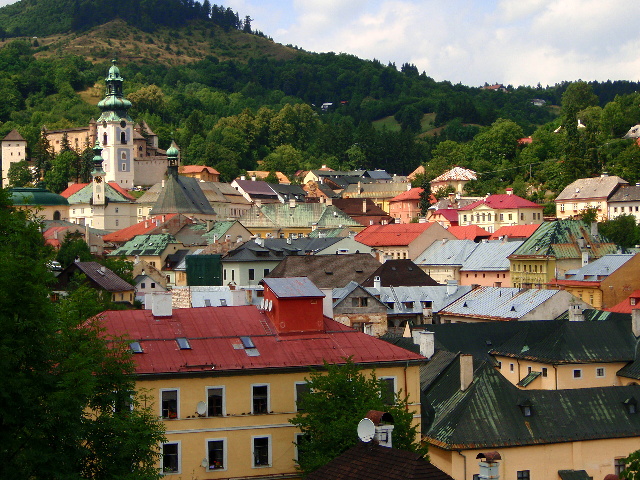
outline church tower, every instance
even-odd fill
[[[133,140],[134,124],[128,113],[131,103],[123,97],[123,79],[114,59],[106,77],[106,97],[97,104],[102,113],[97,122],[97,140],[102,146],[102,156],[104,163],[105,180],[109,182],[116,182],[121,188],[130,189],[134,187],[134,144]]]
[[[107,205],[105,187],[105,172],[103,169],[103,159],[101,155],[102,148],[100,146],[97,140],[93,150],[94,151],[92,177],[92,195],[91,202],[93,214],[92,215],[92,227],[100,229],[104,229],[105,225],[105,210]]]

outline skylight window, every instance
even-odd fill
[[[177,337],[176,340],[180,349],[182,350],[191,349],[191,346],[187,338],[183,337]]]
[[[247,349],[256,348],[255,345],[252,340],[249,336],[243,336],[239,338],[242,343],[244,348]]]
[[[141,342],[134,341],[136,342],[132,342],[129,344],[131,351],[135,354],[139,354],[144,353],[144,352],[140,343]]]

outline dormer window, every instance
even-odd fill
[[[632,414],[636,414],[637,412],[637,401],[634,397],[630,397],[623,402],[627,411],[627,413]]]
[[[524,417],[531,417],[533,414],[533,407],[532,403],[528,400],[523,400],[518,405]]]

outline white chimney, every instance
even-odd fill
[[[447,280],[446,289],[446,291],[447,295],[451,295],[455,294],[458,288],[458,284],[456,280]]]
[[[261,199],[256,199],[255,202],[256,207],[260,208],[262,205]]]
[[[328,206],[332,206],[332,198],[328,197],[326,199],[326,205]]]
[[[289,207],[291,208],[295,208],[296,206],[296,202],[295,198],[291,198],[290,200],[289,198]]]
[[[513,189],[511,188],[507,188],[506,190],[506,194],[509,195],[513,195]]]
[[[374,279],[374,288],[380,291],[381,287],[381,277],[379,276],[375,276]]]
[[[367,203],[366,199],[363,199],[362,202],[362,213],[366,213],[367,209]]]
[[[501,456],[498,452],[494,451],[495,452],[479,453],[475,459],[480,459],[479,466],[479,473],[478,478],[481,480],[499,480],[499,465],[496,460],[501,460]]]
[[[639,308],[636,308],[632,309],[632,331],[635,336],[636,337],[640,337],[640,310]]]
[[[581,305],[577,303],[571,303],[569,306],[569,320],[572,321],[584,321],[584,317],[582,305]]]
[[[461,391],[464,391],[469,388],[469,387],[473,381],[473,356],[469,354],[460,354],[459,358],[460,362],[460,387]]]
[[[246,178],[244,175],[239,178],[242,180],[246,180]]]
[[[427,330],[419,332],[419,340],[420,354],[429,359],[434,355],[435,349],[435,336],[434,332],[426,331]]]
[[[582,254],[582,266],[584,266],[588,265],[589,261],[589,252],[587,251],[583,251]]]
[[[151,306],[152,314],[154,318],[163,317],[172,317],[172,292],[158,292],[151,294]],[[148,304],[147,300],[149,293],[145,298],[145,304]]]

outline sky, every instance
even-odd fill
[[[252,26],[279,43],[294,45],[311,52],[331,52],[352,54],[364,59],[377,59],[385,64],[393,62],[399,69],[403,63],[412,63],[421,71],[438,81],[446,80],[471,86],[498,83],[509,85],[551,85],[563,81],[586,80],[621,80],[640,81],[640,29],[637,24],[640,13],[640,2],[618,0],[304,0],[209,0],[237,11],[241,17],[248,15],[253,19]],[[0,0],[0,6],[15,2],[11,0]]]

